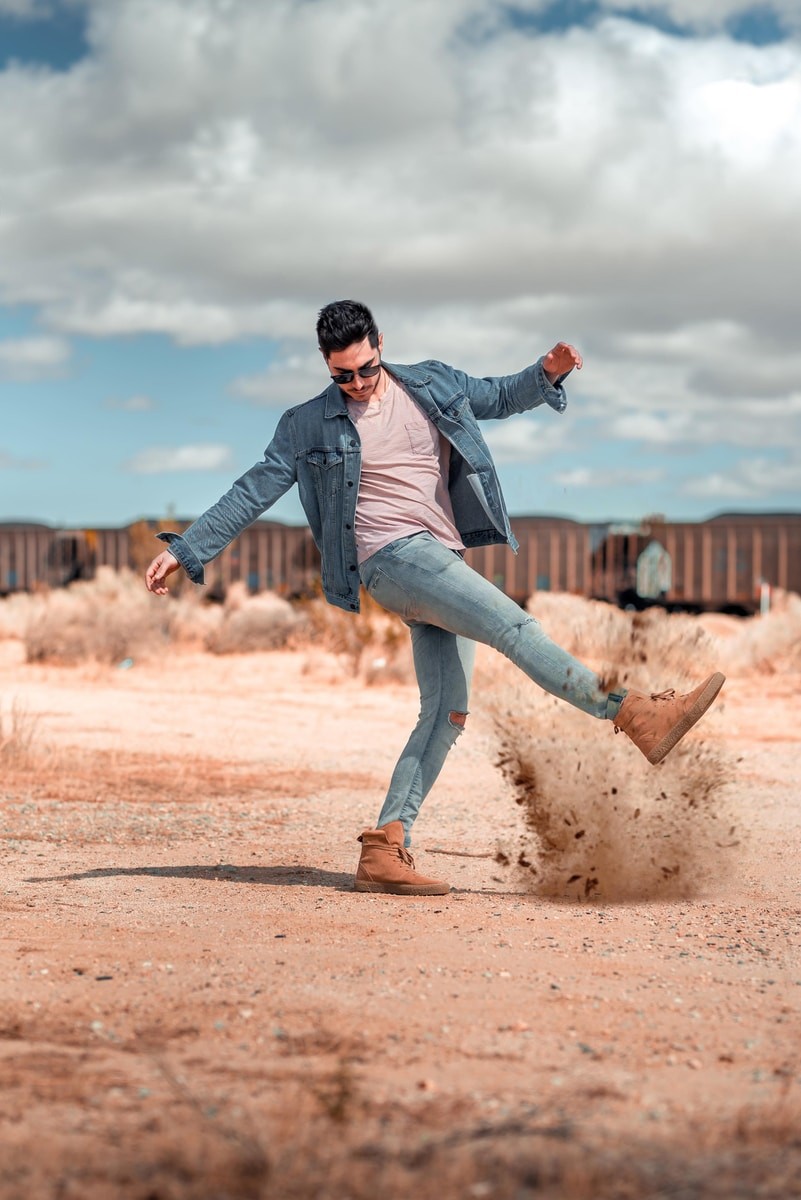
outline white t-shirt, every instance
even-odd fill
[[[360,435],[362,458],[355,528],[358,562],[362,562],[395,539],[420,531],[427,531],[452,550],[465,548],[455,524],[447,483],[451,446],[398,381],[387,375],[388,385],[382,397],[364,402],[347,399],[348,413]]]

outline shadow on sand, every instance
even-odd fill
[[[241,866],[231,864],[195,865],[178,865],[100,868],[63,875],[26,878],[25,883],[59,882],[118,877],[144,877],[178,878],[249,883],[277,886],[295,886],[324,888],[353,891],[353,874],[325,870],[301,865],[276,865],[267,867]]]

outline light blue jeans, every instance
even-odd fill
[[[500,652],[545,690],[599,719],[614,719],[626,692],[606,693],[595,674],[549,639],[538,622],[495,586],[465,563],[461,554],[444,546],[428,533],[416,533],[393,542],[370,557],[360,567],[361,580],[371,597],[386,609],[399,615],[410,628],[414,663],[421,699],[419,719],[396,765],[376,826],[400,819],[410,845],[410,831],[422,803],[438,777],[448,752],[462,731],[468,710],[476,642],[487,644]]]

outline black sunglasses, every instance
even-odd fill
[[[340,386],[351,383],[356,375],[362,378],[371,378],[378,374],[382,365],[379,357],[378,363],[358,368],[356,371],[345,371],[337,374],[331,375],[333,382]]]

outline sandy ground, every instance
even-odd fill
[[[391,766],[417,711],[414,689],[401,683],[370,687],[303,653],[171,655],[126,669],[27,665],[19,641],[0,641],[0,701],[32,738],[27,761],[5,763],[0,788],[3,920],[0,947],[0,1196],[3,1200],[221,1197],[784,1197],[801,1196],[801,809],[798,786],[799,674],[730,679],[714,714],[687,740],[723,756],[733,771],[725,801],[737,836],[715,840],[726,867],[685,881],[681,895],[646,894],[616,903],[594,893],[548,897],[515,854],[532,834],[502,758],[497,713],[479,703],[415,829],[418,867],[453,884],[445,897],[401,899],[353,893],[358,831],[373,823]],[[609,727],[582,717],[558,752],[569,770],[583,749],[633,756]],[[483,650],[480,667],[488,679],[495,668]]]

